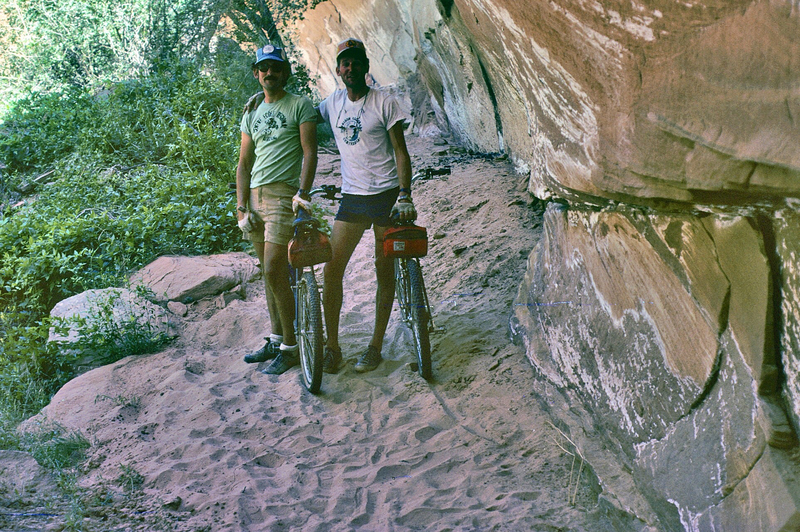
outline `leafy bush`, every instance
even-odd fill
[[[29,451],[39,464],[50,469],[64,469],[74,467],[83,461],[85,457],[85,451],[91,446],[83,435],[74,431],[70,431],[55,423],[45,422],[40,425],[36,431],[24,433],[21,437],[21,447],[25,450]]]
[[[67,85],[89,87],[107,79],[116,80],[146,74],[154,63],[181,57],[201,57],[208,53],[208,47],[223,13],[231,3],[226,0],[130,0],[124,2],[110,0],[6,0],[0,3],[0,20],[8,22],[0,26],[0,41],[10,52],[0,56],[0,75],[13,76],[21,84],[49,90]]]
[[[103,288],[120,284],[130,272],[165,254],[205,254],[242,248],[241,237],[234,218],[235,198],[228,194],[228,182],[206,171],[193,172],[149,164],[125,171],[114,168],[102,169],[94,165],[87,167],[75,160],[57,173],[59,179],[43,190],[37,202],[0,221],[0,248],[5,250],[0,258],[0,302],[11,302],[35,312],[47,311],[60,300],[90,288]]]
[[[4,162],[10,171],[27,171],[42,168],[56,160],[72,152],[80,140],[82,130],[92,121],[91,114],[93,102],[89,95],[80,90],[72,89],[48,94],[42,93],[29,93],[14,104],[8,114],[10,118],[3,124],[3,135],[0,139],[0,161]]]
[[[91,299],[94,306],[87,317],[77,316],[55,320],[61,328],[77,332],[77,340],[63,343],[59,358],[73,366],[89,361],[92,366],[112,363],[127,356],[151,353],[156,351],[172,339],[157,323],[160,318],[160,306],[146,306],[123,297],[121,291],[112,289],[101,293]],[[135,290],[141,302],[147,302],[146,297],[153,295],[145,287],[141,286]]]
[[[185,169],[230,172],[236,161],[238,146],[238,126],[242,106],[245,98],[259,89],[256,80],[242,80],[236,91],[232,91],[226,83],[203,73],[199,65],[185,60],[160,69],[148,77],[119,83],[108,89],[92,94],[82,89],[72,89],[46,94],[30,94],[12,107],[2,127],[5,133],[0,140],[0,158],[12,172],[41,171],[70,154],[78,155],[83,160],[91,159],[98,165],[111,165],[123,161],[126,166],[151,162],[179,165]],[[243,61],[242,54],[233,57]],[[247,72],[249,67],[243,65],[242,71]]]
[[[246,249],[235,221],[235,198],[228,186],[234,179],[239,140],[238,124],[243,101],[258,88],[243,76],[232,91],[228,79],[214,79],[193,62],[179,62],[141,79],[128,81],[96,95],[75,88],[47,95],[30,94],[26,100],[18,102],[0,128],[9,134],[0,136],[0,157],[13,173],[6,181],[23,182],[51,167],[50,183],[39,185],[35,201],[0,214],[0,403],[4,405],[0,425],[6,426],[40,409],[57,389],[73,375],[63,356],[46,343],[50,310],[58,301],[85,290],[122,285],[128,274],[164,254],[206,254]],[[249,75],[249,63],[238,53],[242,72]],[[5,432],[0,426],[0,447]]]

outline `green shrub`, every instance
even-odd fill
[[[155,352],[171,340],[170,336],[155,325],[159,318],[151,309],[160,307],[143,308],[127,308],[120,292],[116,290],[109,290],[93,300],[95,306],[87,317],[75,317],[56,320],[62,328],[75,330],[79,338],[73,342],[64,342],[61,347],[59,359],[72,366],[86,357],[90,358],[93,364],[109,364],[128,356]],[[136,290],[143,300],[149,295],[143,286]]]
[[[3,407],[0,425],[10,425],[44,407],[51,394],[73,376],[67,359],[46,342],[50,319],[47,314],[58,301],[85,290],[123,285],[128,275],[163,254],[206,254],[245,249],[235,218],[235,201],[228,184],[234,182],[239,140],[238,124],[244,96],[254,89],[243,82],[236,92],[229,90],[225,80],[215,80],[191,62],[180,62],[143,79],[127,81],[98,96],[75,89],[47,95],[29,95],[26,101],[18,103],[0,128],[11,133],[0,137],[0,157],[13,173],[4,182],[22,182],[50,167],[49,184],[39,184],[36,200],[16,209],[0,212],[0,401]],[[10,445],[8,433],[0,427],[0,446]]]
[[[49,93],[29,93],[13,104],[7,114],[8,117],[2,126],[3,134],[0,138],[0,162],[5,163],[9,171],[28,171],[41,169],[73,151],[75,146],[79,144],[82,132],[92,121],[92,113],[93,102],[90,96],[82,90],[74,89]]]
[[[0,248],[5,250],[0,258],[0,302],[11,301],[33,310],[48,311],[57,302],[83,290],[120,285],[128,274],[162,255],[173,254],[206,254],[243,248],[241,236],[234,219],[235,198],[228,193],[228,182],[205,171],[199,173],[154,165],[146,165],[126,171],[78,166],[78,162],[59,172],[57,180],[43,191],[37,202],[0,221]]]
[[[22,449],[30,452],[39,464],[49,469],[57,470],[73,468],[85,460],[85,451],[91,446],[83,435],[78,432],[70,431],[55,423],[49,422],[44,422],[34,431],[24,433],[20,436]]]

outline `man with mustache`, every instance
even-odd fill
[[[264,347],[244,357],[245,362],[254,363],[274,359],[263,372],[267,374],[281,374],[299,363],[298,348],[294,328],[295,303],[289,280],[288,261],[288,244],[293,235],[293,212],[299,205],[310,209],[310,198],[307,193],[312,186],[317,164],[317,112],[308,98],[289,93],[284,89],[292,71],[283,48],[267,45],[257,50],[252,72],[263,88],[264,101],[242,116],[240,157],[236,174],[236,191],[238,224],[245,238],[252,241],[260,262],[265,282],[266,296],[272,331]]]

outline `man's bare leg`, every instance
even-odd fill
[[[260,265],[265,286],[265,293],[267,302],[268,312],[270,317],[271,333],[277,335],[283,335],[282,328],[282,324],[278,307],[270,285],[266,270],[266,264],[264,255],[265,251],[265,243],[259,242],[254,242],[254,245]]]
[[[264,246],[264,253],[263,268],[266,286],[268,306],[273,327],[273,333],[282,335],[284,344],[290,346],[297,345],[293,323],[295,311],[295,303],[289,279],[288,260],[288,253],[287,246],[266,242]]]
[[[341,308],[343,303],[343,279],[347,265],[366,228],[365,224],[346,222],[335,220],[331,235],[332,259],[324,266],[324,289],[323,293],[325,322],[327,334],[326,346],[338,352],[340,351],[338,334]]]
[[[375,323],[373,334],[370,344],[381,352],[385,334],[391,314],[395,293],[395,280],[394,259],[385,257],[383,253],[383,235],[387,228],[374,226],[375,240],[375,262],[377,281]]]

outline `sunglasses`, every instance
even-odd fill
[[[284,67],[280,64],[271,64],[265,63],[257,66],[258,70],[263,73],[267,73],[271,69],[276,70],[283,71]]]

